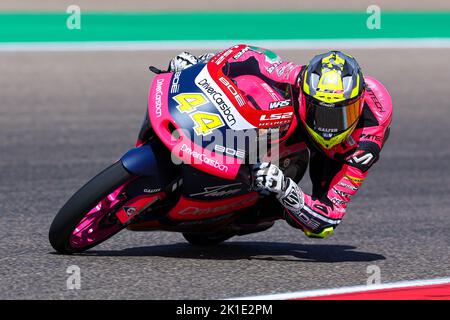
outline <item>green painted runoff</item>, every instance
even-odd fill
[[[192,13],[188,12],[168,13],[145,12],[135,13],[131,12],[121,13],[96,12],[80,13],[81,29],[68,29],[67,20],[70,15],[66,13],[44,12],[23,13],[11,12],[2,12],[0,16],[0,42],[54,42],[77,41],[149,41],[172,40],[254,40],[275,39],[279,40],[294,39],[338,39],[421,38],[450,38],[450,12],[381,12],[381,29],[369,29],[366,24],[370,14],[362,12],[212,12]]]

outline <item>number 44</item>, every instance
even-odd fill
[[[225,126],[220,116],[216,114],[207,112],[196,111],[196,108],[200,107],[208,102],[204,95],[201,93],[180,93],[172,98],[178,103],[177,108],[180,112],[184,113],[188,113],[189,116],[195,124],[193,129],[197,135],[202,135],[204,136],[210,134],[213,130]]]

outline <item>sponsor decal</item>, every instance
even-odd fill
[[[222,83],[226,86],[229,91],[235,98],[239,105],[239,106],[243,106],[245,103],[244,99],[242,97],[236,89],[226,78],[220,76],[219,81]]]
[[[260,118],[260,122],[259,126],[274,126],[278,125],[289,124],[291,121],[294,113],[292,112],[283,112],[285,113],[280,113],[272,114],[268,117],[267,118],[267,114],[263,114]]]
[[[185,208],[178,212],[178,214],[183,215],[193,214],[194,215],[204,215],[236,210],[236,209],[246,207],[244,206],[255,201],[255,198],[251,197],[248,198],[241,201],[219,206],[213,206],[205,208],[191,207],[189,207]]]
[[[368,165],[373,161],[374,157],[374,156],[370,151],[362,150],[357,150],[355,153],[348,158],[347,157],[347,161],[353,164],[357,164]]]
[[[356,183],[357,184],[362,184],[364,180],[364,179],[354,177],[349,175],[345,175],[345,177],[351,181]]]
[[[236,125],[236,120],[230,109],[230,107],[227,103],[223,98],[223,94],[220,92],[215,90],[208,81],[207,79],[202,79],[197,83],[198,85],[199,86],[205,90],[204,92],[209,95],[219,108],[222,114],[226,120],[227,124],[232,127],[235,123]]]
[[[320,226],[320,222],[319,222],[313,218],[308,216],[303,212],[301,211],[295,215],[300,220],[302,224],[308,227],[312,230],[315,230],[319,228]]]
[[[358,149],[351,155],[345,158],[345,161],[350,165],[359,169],[363,172],[366,172],[372,165],[376,160],[377,158],[376,154],[374,153],[370,150],[362,149]]]
[[[335,106],[335,104],[331,103],[323,102],[325,101],[321,101],[320,100],[319,105],[326,107],[334,108]]]
[[[240,51],[234,56],[232,57],[237,60],[238,59],[244,54],[250,50],[250,48],[248,47],[246,47]]]
[[[162,78],[157,80],[156,90],[155,97],[155,111],[156,115],[158,118],[161,117],[162,113],[162,98],[163,94],[162,90],[162,86],[165,80],[165,79]]]
[[[283,61],[278,61],[274,63],[270,66],[266,68],[266,70],[270,75],[282,62]]]
[[[288,68],[287,73],[286,71],[285,78],[286,80],[290,78],[289,77],[291,73],[295,67],[295,65],[291,64]]]
[[[234,184],[222,185],[220,186],[204,187],[204,191],[199,193],[188,195],[191,196],[196,196],[213,197],[217,197],[228,196],[236,193],[242,190],[241,189],[242,184],[240,183],[236,183]],[[231,189],[233,187],[239,187],[236,189],[237,188]]]
[[[161,188],[155,189],[147,189],[147,188],[142,191],[145,193],[155,193],[161,191]]]
[[[337,198],[332,198],[331,201],[332,202],[335,204],[344,206],[345,205],[349,202],[345,201],[344,201]]]
[[[291,69],[292,71],[292,67],[293,68],[292,66],[292,62],[289,62],[289,63],[282,67],[277,71],[277,75],[280,77],[281,77],[283,73],[287,68],[291,67],[290,71]]]
[[[216,144],[214,147],[214,150],[221,153],[235,157],[243,159],[245,159],[246,151],[241,149],[237,149],[237,150],[231,148],[225,147],[221,145]]]
[[[207,157],[206,155],[193,150],[188,146],[184,143],[181,148],[181,151],[198,160],[202,163],[203,163],[221,171],[226,172],[228,172],[228,166],[222,164],[214,160]]]
[[[269,105],[269,109],[274,109],[282,107],[289,106],[291,102],[291,100],[283,100],[279,101],[275,101],[270,103]]]
[[[295,183],[291,183],[291,186],[286,196],[284,196],[281,200],[283,206],[293,211],[294,212],[299,212],[302,208],[304,205],[304,195],[303,193],[298,186]]]
[[[301,201],[298,194],[295,192],[290,192],[286,197],[282,198],[282,202],[285,207],[293,208],[294,209],[298,209],[301,203]]]
[[[337,194],[345,198],[346,198],[350,199],[352,195],[350,195],[350,194],[340,190],[333,187],[333,191]]]
[[[124,206],[123,208],[125,212],[128,217],[132,216],[135,212],[136,214],[136,207],[132,207]]]
[[[215,63],[217,64],[215,65],[220,65],[226,57],[230,55],[234,50],[234,46],[233,48],[231,48],[226,51],[218,57]]]
[[[278,69],[277,74],[280,78],[281,77],[286,68],[286,65]]]
[[[350,190],[357,191],[358,189],[359,188],[354,186],[341,182],[339,182],[338,185],[346,188]],[[363,180],[359,179],[360,180],[362,181],[360,182],[361,184]],[[350,179],[347,175],[346,177],[349,179]],[[355,177],[354,179],[356,179]]]
[[[178,93],[179,89],[179,81],[180,79],[181,71],[179,71],[174,74],[171,85],[171,89],[170,92],[173,93]]]
[[[330,128],[326,128],[318,127],[317,129],[322,132],[327,133],[334,133],[338,131],[338,129]]]
[[[386,112],[383,106],[379,101],[372,89],[368,87],[366,92],[369,94],[369,98],[371,99],[374,104],[374,105],[378,112],[383,113],[385,113]]]
[[[293,115],[293,112],[287,112],[283,113],[271,114],[269,118],[265,117],[268,116],[265,114],[260,117],[260,121],[268,121],[286,119],[291,119]]]
[[[215,81],[211,77],[206,67],[196,76],[195,81],[196,84],[215,106],[222,116],[229,127],[235,130],[244,130],[253,128],[255,127],[251,124],[239,113],[234,105]],[[235,97],[239,103],[245,102],[242,97]],[[228,90],[234,95],[233,88],[227,85]],[[224,81],[220,81],[226,85]],[[227,80],[225,77],[223,80]]]
[[[270,87],[267,83],[263,83],[262,86],[269,94],[274,100],[278,100],[278,96],[275,92],[272,87]]]
[[[372,141],[382,142],[383,138],[380,136],[372,134],[368,134],[362,133],[360,136],[361,139],[374,140]]]

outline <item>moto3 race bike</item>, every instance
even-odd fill
[[[305,143],[289,142],[289,137],[297,127],[290,84],[274,89],[256,76],[247,75],[231,77],[227,75],[228,60],[246,50],[244,46],[236,46],[214,56],[209,62],[201,63],[175,73],[162,71],[154,67],[149,68],[156,73],[150,86],[146,116],[136,142],[136,146],[127,152],[116,162],[93,178],[74,194],[60,210],[52,222],[49,233],[50,243],[57,252],[68,254],[82,252],[99,244],[125,228],[132,231],[153,231],[157,230],[180,232],[189,243],[196,245],[215,245],[234,236],[263,231],[271,227],[277,219],[281,219],[280,212],[267,209],[266,201],[270,195],[260,194],[252,188],[252,175],[251,164],[273,156],[276,150],[279,163],[285,174],[298,182],[306,170],[308,155]],[[276,139],[267,139],[269,132],[276,132]],[[266,149],[262,154],[258,149]]]

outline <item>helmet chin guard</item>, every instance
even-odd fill
[[[316,143],[325,149],[329,149],[339,144],[352,133],[361,115],[364,101],[364,80],[361,69],[353,57],[338,51],[331,51],[327,53],[315,56],[307,66],[300,81],[301,92],[299,98],[300,109],[299,111],[301,120],[310,136]]]

